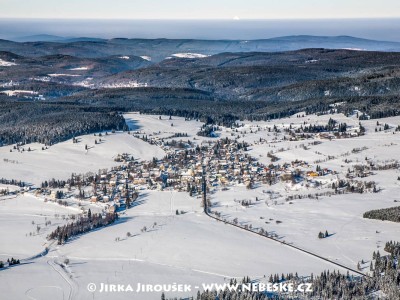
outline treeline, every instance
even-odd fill
[[[229,126],[237,120],[265,121],[289,116],[304,111],[308,114],[328,114],[337,112],[349,115],[355,110],[361,111],[358,116],[362,120],[364,115],[374,119],[400,115],[400,99],[396,96],[389,95],[340,97],[314,98],[298,101],[243,100],[232,99],[228,100],[222,100],[210,93],[192,89],[174,88],[162,88],[148,87],[131,89],[127,88],[107,90],[86,91],[64,99],[68,101],[76,101],[80,103],[93,104],[97,106],[113,107],[123,111],[138,111],[148,114],[157,114],[181,116],[190,119],[199,119],[207,124],[223,125]],[[331,105],[339,102],[343,104],[336,106]],[[344,124],[340,129],[344,131]]]
[[[383,209],[374,210],[368,211],[363,214],[363,218],[374,219],[383,221],[400,222],[400,206],[396,207],[394,207]]]
[[[209,137],[215,137],[216,135],[216,133],[215,132],[220,130],[221,129],[217,126],[207,125],[203,125],[200,130],[197,134],[198,136]]]
[[[358,110],[362,113],[357,114],[360,120],[371,119],[375,119],[391,117],[400,115],[400,100],[399,96],[395,95],[389,95],[387,96],[369,96],[351,97],[347,97],[341,98],[345,103],[337,107],[338,112],[341,112],[345,114],[352,114],[354,110]]]
[[[17,77],[23,78],[23,80],[18,80],[19,84],[10,88],[12,90],[20,90],[31,91],[37,93],[32,95],[32,98],[38,97],[38,95],[43,95],[47,101],[52,98],[56,98],[68,96],[78,92],[84,91],[86,88],[66,83],[47,82],[36,80],[25,80],[29,76],[35,77],[37,70],[33,70],[32,74],[29,72],[32,67],[30,66],[16,72],[20,72],[20,74],[13,74]]]
[[[301,126],[301,130],[296,130],[295,132],[313,133],[330,132],[334,131],[341,132],[346,132],[347,128],[347,124],[345,123],[341,123],[336,126],[336,121],[329,119],[329,121],[327,125],[312,125],[304,126],[306,127]]]
[[[127,128],[124,118],[119,114],[109,109],[104,109],[73,104],[40,102],[27,102],[10,101],[1,103],[0,108],[0,122],[2,125],[0,129],[0,145],[7,145],[17,143],[31,143],[36,142],[49,145],[73,138],[78,135],[86,134],[104,130],[123,130]]]
[[[7,266],[19,265],[20,264],[20,260],[18,259],[11,258],[11,260],[9,259],[7,259]],[[0,269],[4,268],[6,266],[4,262],[2,261],[0,261]]]
[[[18,186],[19,187],[25,187],[26,185],[26,183],[20,180],[11,179],[9,180],[10,179],[1,178],[0,181],[1,184],[10,185]]]
[[[53,178],[45,181],[41,183],[41,187],[45,189],[46,188],[51,188],[56,189],[65,188],[67,184],[71,188],[76,186],[80,189],[82,185],[87,186],[94,183],[100,184],[101,180],[101,175],[105,174],[105,179],[110,180],[111,174],[107,173],[107,169],[101,169],[96,173],[89,172],[85,174],[77,174],[73,173],[67,180],[57,180]]]
[[[0,100],[0,145],[10,144],[18,142],[26,143],[37,142],[50,145],[84,134],[105,130],[126,130],[127,126],[123,117],[118,112],[138,111],[145,114],[177,116],[183,117],[188,120],[199,120],[210,125],[231,127],[237,120],[265,121],[287,117],[303,111],[307,114],[330,114],[336,112],[352,115],[357,109],[359,119],[380,118],[400,115],[400,99],[396,96],[384,96],[368,97],[364,96],[320,99],[311,99],[303,101],[219,100],[206,92],[190,89],[168,88],[150,88],[131,88],[94,90],[78,93],[72,96],[61,98],[57,101],[49,101],[45,102]],[[306,128],[311,132],[328,131],[331,124],[324,128],[320,128],[313,126]],[[335,129],[344,132],[347,128],[346,124],[335,124]],[[332,103],[343,102],[343,104],[333,107]]]
[[[75,221],[71,223],[67,224],[62,227],[58,226],[57,229],[50,233],[47,238],[49,240],[57,240],[59,245],[66,243],[71,237],[88,232],[92,230],[97,228],[106,226],[113,223],[118,219],[118,215],[115,213],[108,213],[104,216],[101,214],[92,214],[89,208],[89,211],[87,217],[81,216]]]
[[[280,102],[252,101],[239,100],[233,99],[228,101],[216,99],[209,93],[201,91],[189,89],[171,88],[159,88],[149,87],[130,89],[126,88],[89,91],[65,98],[62,100],[74,103],[78,103],[117,110],[126,112],[133,111],[138,111],[144,114],[179,116],[189,120],[199,120],[207,124],[211,124],[219,126],[230,126],[238,120],[244,120],[265,121],[289,116],[303,110],[312,103],[298,103],[295,105],[284,105]]]

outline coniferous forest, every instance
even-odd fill
[[[400,222],[400,205],[396,207],[388,208],[384,209],[372,210],[364,213],[363,217],[366,218],[371,219],[375,219],[383,221]]]

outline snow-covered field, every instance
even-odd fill
[[[99,137],[93,135],[79,136],[79,142],[66,141],[43,150],[40,144],[23,145],[25,151],[10,150],[12,146],[0,147],[0,178],[17,179],[36,184],[51,178],[66,179],[73,173],[96,172],[100,169],[119,165],[113,160],[118,153],[128,153],[140,160],[150,160],[154,157],[163,157],[165,153],[160,146],[152,145],[132,136],[136,134],[160,141],[185,140],[197,144],[228,137],[249,143],[248,153],[266,165],[271,163],[270,151],[278,160],[275,164],[291,163],[297,159],[308,163],[302,168],[307,171],[315,170],[317,165],[335,172],[298,183],[280,181],[274,185],[259,185],[249,191],[243,184],[230,185],[224,192],[219,186],[210,197],[212,211],[217,211],[228,220],[238,219],[239,224],[262,228],[277,235],[279,240],[297,246],[354,269],[363,259],[362,272],[368,272],[372,252],[378,250],[383,253],[384,242],[399,239],[400,224],[362,218],[363,213],[369,210],[396,206],[395,200],[400,201],[399,169],[375,171],[366,178],[356,178],[361,181],[375,181],[380,189],[379,193],[347,194],[298,199],[286,201],[287,195],[305,195],[328,191],[327,185],[342,177],[352,165],[369,162],[378,165],[400,159],[400,133],[394,130],[400,123],[400,116],[376,120],[360,121],[367,132],[364,136],[331,140],[318,136],[312,139],[292,141],[283,138],[285,127],[298,128],[306,123],[325,125],[330,118],[348,125],[348,132],[356,132],[359,128],[359,120],[354,116],[347,117],[341,114],[293,117],[267,122],[243,122],[242,128],[222,128],[217,132],[218,138],[200,137],[196,135],[203,123],[195,120],[188,121],[183,118],[130,113],[124,115],[132,134],[120,132],[101,137],[103,142],[95,144]],[[112,225],[75,237],[60,247],[45,240],[48,232],[66,221],[60,216],[80,213],[76,205],[66,207],[47,202],[30,192],[16,196],[0,196],[0,234],[7,243],[0,243],[0,260],[13,256],[22,259],[24,264],[0,271],[0,289],[10,286],[5,293],[15,299],[127,299],[126,293],[89,293],[86,288],[89,283],[132,284],[180,283],[193,285],[228,282],[231,277],[259,279],[270,274],[296,272],[303,277],[326,270],[346,270],[282,244],[212,219],[204,214],[200,199],[185,192],[144,190],[140,194],[135,206],[120,214],[120,219]],[[160,299],[160,293],[141,294],[129,293],[129,299]],[[168,297],[196,295],[196,291],[182,294],[166,293]],[[316,237],[320,231],[329,231],[330,237],[322,239]],[[47,245],[50,251],[42,257],[29,259],[43,251]],[[252,204],[247,207],[240,204],[241,200],[251,200]],[[66,267],[60,266],[66,259],[70,260]],[[389,124],[389,130],[383,130],[383,124]],[[173,137],[183,133],[188,134],[183,137]],[[45,221],[51,221],[51,225],[44,226]],[[0,190],[9,187],[0,184]],[[18,289],[12,285],[18,280]],[[42,229],[36,234],[38,224]],[[95,204],[86,205],[95,209]],[[41,274],[39,278],[31,274]],[[274,127],[281,131],[274,132]]]
[[[143,59],[149,61],[151,61],[153,59],[149,56],[139,56]]]
[[[15,96],[19,94],[20,94],[37,95],[38,93],[38,92],[27,90],[7,90],[3,91],[0,91],[0,93],[3,93],[7,95],[8,96]]]
[[[176,53],[171,55],[173,56],[171,57],[184,58],[192,58],[190,59],[197,58],[204,58],[210,56],[208,55],[197,53]]]
[[[91,69],[87,66],[83,66],[81,67],[77,67],[69,69],[69,70],[74,71],[78,71],[87,70]]]
[[[21,196],[6,196],[0,197],[0,236],[5,239],[0,248],[0,260],[5,260],[12,257],[23,258],[27,258],[32,257],[42,252],[49,243],[46,239],[47,234],[61,224],[65,223],[61,216],[81,213],[77,208],[66,208],[57,204],[51,203],[46,203],[41,199],[37,198],[29,194]],[[50,221],[51,225],[45,226],[46,221]],[[37,232],[37,225],[42,229]],[[60,218],[55,216],[60,214]]]
[[[78,77],[82,75],[74,74],[70,74],[58,73],[54,73],[52,74],[48,74],[48,76],[53,77]]]
[[[147,115],[136,113],[131,113],[123,115],[131,131],[135,132],[137,131],[143,134],[159,138],[165,138],[170,137],[176,133],[187,133],[189,139],[197,138],[198,140],[202,138],[196,135],[203,123],[199,121],[191,120],[193,121],[185,121],[185,119],[181,117],[171,117],[163,115],[161,116],[151,115]],[[185,138],[181,138],[187,140],[186,136]],[[180,139],[179,137],[174,139]]]
[[[0,59],[0,67],[8,67],[17,65],[16,63],[7,61]]]

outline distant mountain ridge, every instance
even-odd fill
[[[35,42],[49,42],[68,43],[84,41],[92,41],[90,42],[97,41],[95,42],[108,41],[105,39],[100,38],[82,37],[66,37],[51,35],[45,34],[41,34],[39,35],[35,35],[19,37],[12,39],[9,40],[11,41],[20,43]]]
[[[307,35],[287,36],[256,40],[207,40],[185,39],[138,39],[116,38],[107,40],[87,37],[71,37],[65,38],[56,36],[40,35],[27,37],[27,41],[19,42],[0,40],[0,51],[6,51],[25,56],[40,56],[58,54],[64,54],[78,57],[95,58],[119,55],[147,56],[154,62],[159,62],[177,53],[182,54],[188,53],[206,55],[213,55],[226,52],[275,52],[290,51],[309,48],[342,49],[347,49],[371,51],[400,52],[400,42],[377,41],[347,36],[313,36]]]
[[[44,34],[40,34],[38,35],[34,35],[19,37],[10,40],[17,42],[35,42],[40,41],[45,42],[43,41],[52,42],[59,41],[63,41],[67,38],[64,37],[52,35]]]

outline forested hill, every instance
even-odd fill
[[[0,40],[0,50],[12,52],[24,56],[41,56],[58,54],[69,55],[88,58],[95,58],[119,55],[150,56],[154,62],[159,62],[172,55],[178,53],[197,53],[205,55],[212,55],[225,52],[275,52],[290,51],[308,48],[347,49],[355,49],[371,51],[400,51],[400,43],[394,42],[377,41],[346,36],[313,36],[303,35],[301,36],[289,36],[258,40],[207,40],[185,39],[135,39],[117,38],[113,39],[77,38],[72,39],[56,37],[39,36],[33,37],[27,42],[16,42]]]
[[[357,110],[361,111],[359,118],[378,118],[400,114],[400,52],[382,52],[316,48],[282,52],[225,52],[210,56],[183,55],[154,62],[150,57],[121,54],[95,58],[91,49],[76,56],[76,49],[69,54],[64,53],[24,56],[17,49],[32,43],[8,43],[17,45],[13,52],[4,51],[0,53],[0,144],[37,141],[47,143],[55,143],[82,134],[101,130],[126,129],[121,112],[138,111],[145,113],[176,115],[203,120],[207,122],[228,125],[238,119],[265,120],[286,116],[302,111],[309,113],[326,113],[330,111],[333,103],[342,103],[334,109],[347,114]],[[114,51],[124,52],[133,40],[116,40],[112,42]],[[52,51],[59,51],[63,43],[53,43]],[[42,54],[40,48],[47,43],[37,43],[37,54]],[[173,42],[168,40],[161,40],[160,44]],[[99,43],[88,40],[84,43]]]

